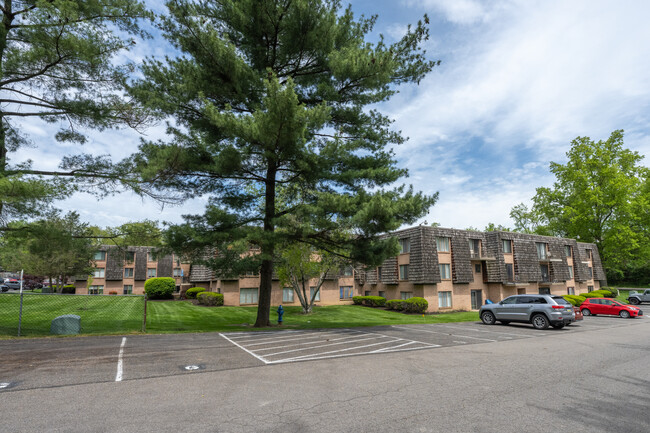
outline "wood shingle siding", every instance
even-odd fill
[[[135,254],[134,273],[134,281],[143,281],[147,279],[147,266],[148,254],[150,249],[146,247],[135,247],[134,250]]]
[[[114,247],[106,248],[107,253],[105,275],[106,281],[119,281],[123,279],[124,269],[124,250],[120,248]]]
[[[173,277],[173,255],[167,255],[158,259],[157,270],[157,277]]]

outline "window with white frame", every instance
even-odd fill
[[[340,286],[340,299],[350,299],[354,296],[353,293],[353,286]]]
[[[104,278],[105,276],[105,268],[95,268],[93,272],[93,277],[96,278]]]
[[[574,287],[568,287],[567,290],[567,294],[570,295],[575,295],[575,291]]]
[[[450,238],[448,237],[437,237],[436,239],[436,243],[438,252],[449,252],[450,250]]]
[[[134,268],[124,268],[124,278],[133,278],[134,274]]]
[[[574,277],[574,273],[573,266],[568,266],[569,279],[573,279]]]
[[[410,253],[410,238],[402,238],[404,239],[399,239],[400,253],[400,254],[409,253]]]
[[[173,277],[181,277],[182,275],[182,269],[180,268],[174,268],[173,271]]]
[[[565,252],[565,256],[568,258],[572,257],[572,247],[569,245],[565,245],[564,248]]]
[[[157,269],[155,268],[148,268],[147,271],[147,278],[155,278],[157,274]]]
[[[468,242],[469,242],[470,256],[471,257],[473,258],[480,257],[480,240],[478,239],[469,239]]]
[[[413,292],[411,291],[401,291],[400,294],[400,298],[401,300],[405,300],[413,297]]]
[[[511,254],[512,252],[512,241],[508,239],[504,239],[503,241],[502,239],[503,252],[506,254]]]
[[[258,288],[240,288],[240,304],[258,304]]]
[[[96,261],[105,261],[106,259],[106,252],[104,251],[96,251],[94,254],[93,259]]]
[[[88,293],[92,295],[98,295],[103,294],[103,290],[104,286],[102,285],[90,285],[88,289]]]
[[[538,257],[539,260],[546,260],[547,258],[547,244],[545,243],[537,242],[536,245]]]
[[[439,308],[451,308],[452,306],[452,292],[450,291],[441,291],[443,292],[438,292],[439,304]]]
[[[283,287],[283,302],[288,303],[294,302],[294,292],[293,288],[289,287],[285,287],[284,289]]]
[[[316,292],[316,288],[315,286],[311,286],[310,289],[310,300],[314,295],[315,290]],[[319,289],[315,296],[314,301],[320,301],[320,289]]]
[[[588,267],[588,271],[589,279],[593,279],[593,269],[592,267]]]
[[[451,279],[450,264],[439,264],[439,266],[440,276],[442,280],[447,280]]]
[[[131,251],[126,251],[125,254],[125,262],[130,263],[134,262],[135,258],[135,252]]]
[[[408,277],[409,265],[400,265],[399,268],[399,279],[402,280],[408,280]]]
[[[123,294],[125,295],[132,294],[133,289],[133,285],[124,285],[123,288]]]

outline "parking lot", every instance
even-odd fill
[[[587,318],[561,330],[551,329],[540,331],[524,324],[499,325],[489,326],[476,322],[388,326],[356,329],[288,330],[222,333],[118,336],[11,340],[0,341],[3,368],[0,372],[0,393],[29,389],[47,388],[81,384],[136,380],[150,378],[249,368],[260,366],[355,356],[380,356],[384,354],[438,349],[444,347],[494,343],[523,339],[539,338],[552,335],[562,336],[608,328],[623,327],[647,322],[647,316],[633,320],[599,316]]]

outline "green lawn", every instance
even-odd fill
[[[52,320],[60,315],[73,314],[81,317],[82,334],[116,334],[138,332],[142,330],[144,306],[144,296],[97,296],[75,295],[40,294],[25,293],[23,300],[23,311],[21,325],[21,336],[43,336],[50,335],[50,325]],[[17,336],[18,322],[20,306],[20,294],[0,294],[0,336]]]
[[[458,322],[479,320],[478,312],[464,312],[418,315],[409,315],[397,312],[354,305],[336,306],[315,307],[312,314],[304,316],[300,307],[285,307],[282,328],[297,329],[354,327],[402,324]],[[148,305],[147,332],[160,333],[251,330],[256,319],[257,307],[211,307],[195,306],[189,301],[150,301]],[[276,307],[273,307],[271,316],[273,324],[277,323]]]
[[[82,334],[120,334],[141,332],[144,306],[142,297],[114,296],[51,295],[25,294],[24,298],[21,336],[50,336],[50,323],[55,317],[65,314],[75,314],[81,316]],[[257,311],[257,307],[212,307],[196,306],[190,301],[148,301],[147,306],[147,333],[210,332],[218,331],[222,332],[252,330]],[[477,312],[456,312],[439,314],[409,315],[397,312],[354,305],[315,307],[313,314],[303,315],[300,307],[285,307],[283,328],[296,329],[355,327],[401,324],[458,322],[479,320]],[[19,303],[20,297],[15,294],[0,294],[0,337],[12,337],[17,335]],[[277,324],[276,307],[272,307],[272,324]]]

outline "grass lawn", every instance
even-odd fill
[[[21,327],[21,336],[50,336],[50,326],[53,319],[61,315],[73,314],[81,317],[82,334],[113,334],[141,332],[142,328],[144,305],[144,296],[98,296],[76,295],[40,294],[24,293]],[[16,294],[2,293],[0,297],[0,336],[17,336],[20,306],[20,295]]]
[[[311,315],[304,315],[301,308],[296,306],[285,307],[282,328],[294,329],[357,327],[403,324],[479,321],[478,312],[461,312],[419,315],[409,315],[392,311],[354,305],[334,306],[315,307]],[[198,332],[211,331],[229,332],[244,330],[251,330],[256,318],[257,307],[206,307],[193,305],[191,301],[150,301],[148,305],[147,332],[152,333]],[[272,323],[277,324],[276,307],[272,307],[271,317]]]
[[[24,294],[21,336],[50,336],[50,322],[59,315],[73,314],[81,316],[82,334],[100,335],[134,333],[142,332],[144,301],[142,296],[103,296],[40,294]],[[212,332],[216,331],[225,332],[252,330],[257,314],[257,307],[207,307],[195,305],[190,301],[148,301],[147,306],[147,333]],[[303,315],[299,306],[286,306],[282,328],[290,329],[332,328],[374,326],[398,324],[437,323],[480,320],[477,312],[455,312],[439,314],[409,315],[398,312],[353,305],[315,307],[311,315]],[[0,337],[13,337],[17,336],[20,295],[0,293]],[[276,307],[272,307],[271,319],[273,324],[277,323]]]

